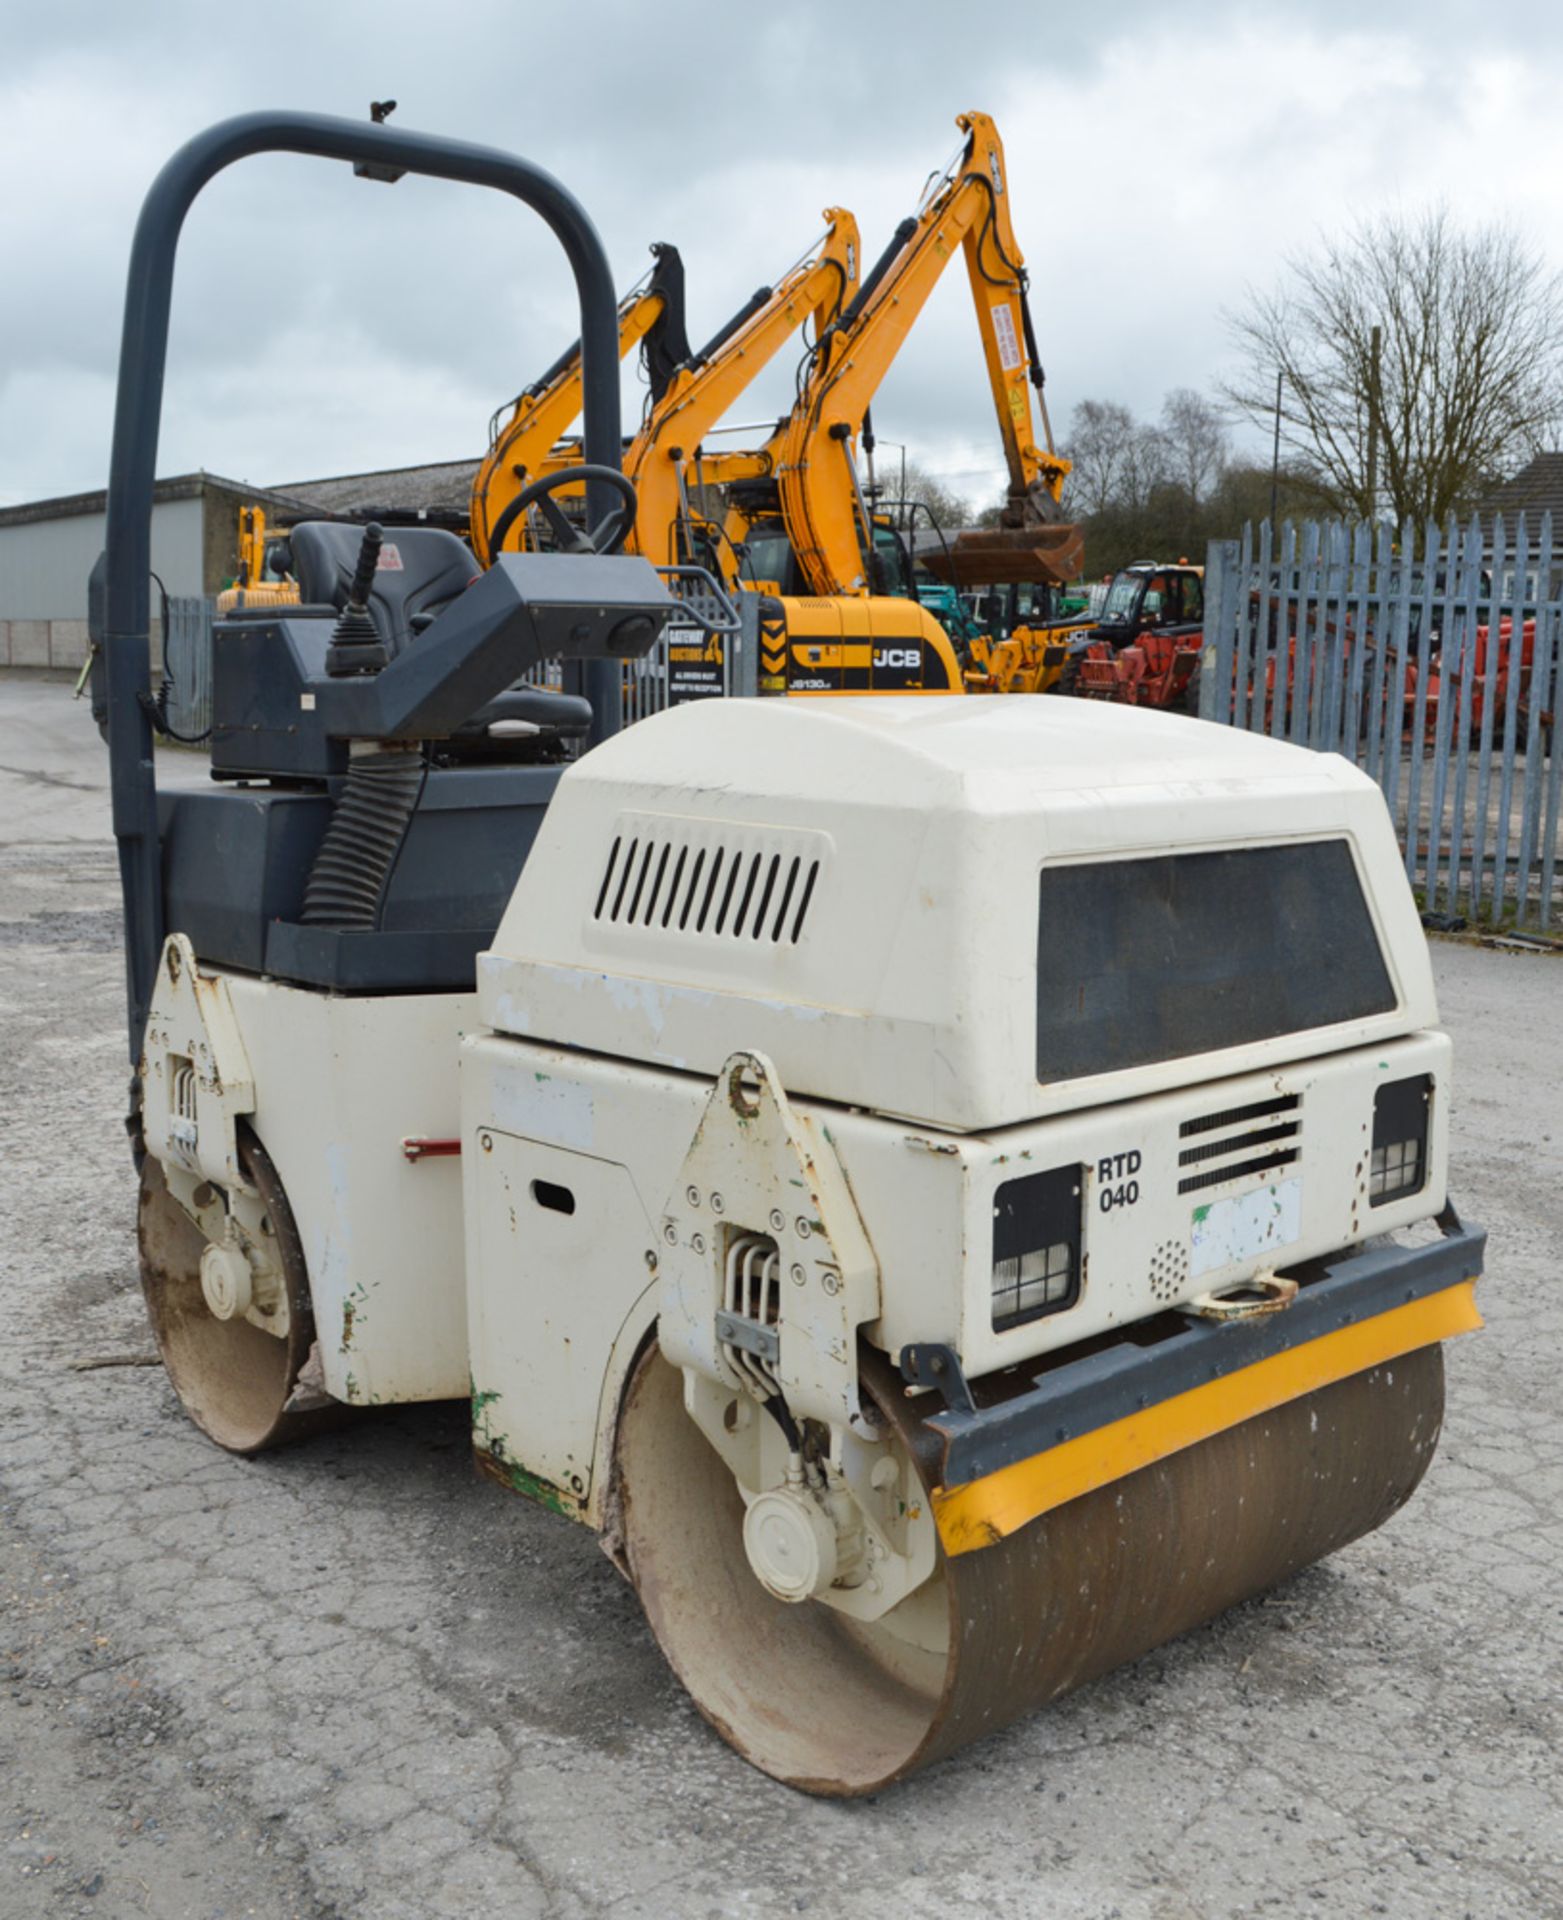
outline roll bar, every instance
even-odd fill
[[[621,461],[617,299],[603,245],[584,209],[560,182],[540,167],[500,150],[374,124],[306,113],[262,111],[227,119],[196,136],[167,161],[147,194],[136,226],[128,270],[107,503],[103,646],[113,825],[118,848],[124,908],[130,1055],[136,1063],[164,935],[164,921],[149,677],[151,522],[174,265],[183,222],[197,195],[217,174],[240,159],[267,152],[289,152],[348,162],[371,178],[389,181],[411,172],[511,193],[541,216],[561,243],[574,275],[580,308],[585,461],[618,469]],[[586,665],[586,689],[594,708],[593,742],[617,729],[620,667],[610,660]],[[613,502],[598,482],[587,512],[600,518]]]

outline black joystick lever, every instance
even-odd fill
[[[389,662],[389,652],[369,612],[368,601],[377,570],[384,536],[380,523],[370,522],[365,529],[347,601],[335,625],[326,660],[327,673],[335,678],[378,672]]]

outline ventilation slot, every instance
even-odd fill
[[[780,946],[798,944],[804,933],[823,863],[812,835],[800,850],[797,836],[779,836],[759,846],[681,838],[656,833],[624,831],[615,837],[600,880],[591,917],[597,923]]]
[[[1301,1151],[1300,1095],[1289,1095],[1224,1110],[1182,1123],[1179,1138],[1191,1142],[1179,1150],[1178,1167],[1187,1170],[1178,1181],[1180,1195],[1274,1171],[1299,1161]]]

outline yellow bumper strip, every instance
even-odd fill
[[[1482,1326],[1471,1280],[1329,1333],[965,1484],[933,1491],[932,1503],[945,1552],[952,1556],[991,1546],[1045,1512],[1305,1394],[1418,1349]]]

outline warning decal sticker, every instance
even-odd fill
[[[991,309],[992,318],[1001,364],[1005,372],[1014,372],[1023,365],[1023,356],[1012,310],[1007,303],[999,303]]]

